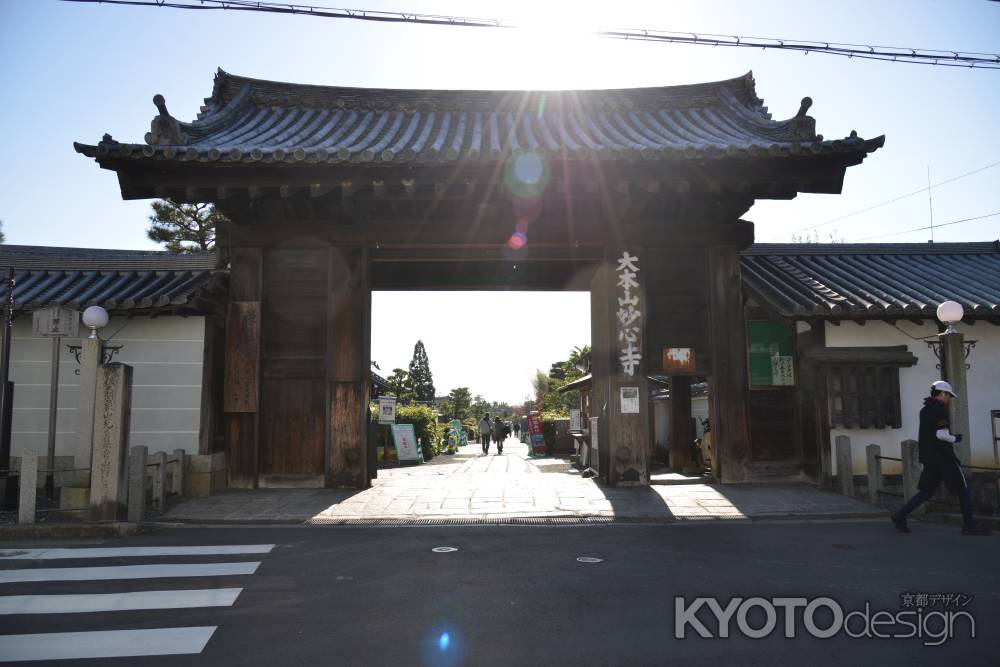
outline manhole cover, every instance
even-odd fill
[[[432,548],[432,552],[437,553],[448,553],[457,551],[458,549],[454,547],[446,546],[439,547]]]
[[[583,556],[576,558],[576,562],[587,563],[599,563],[603,562],[603,559],[594,557]]]

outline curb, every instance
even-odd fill
[[[618,525],[636,524],[645,525],[666,525],[728,523],[762,523],[787,521],[832,520],[867,520],[885,518],[887,512],[879,511],[860,512],[812,512],[745,515],[663,516],[617,516],[595,515],[533,516],[402,517],[398,516],[366,517],[353,516],[287,519],[248,518],[244,520],[234,519],[193,519],[169,518],[158,521],[145,521],[140,526],[152,528],[171,528],[209,526],[271,526],[286,525],[308,527],[362,526],[366,527],[447,526],[468,526],[473,525],[496,526],[519,526]]]
[[[119,522],[90,524],[86,523],[68,523],[9,525],[0,526],[0,540],[72,539],[117,538],[139,533],[141,529],[138,523]]]

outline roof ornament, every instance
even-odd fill
[[[160,113],[151,121],[151,129],[145,136],[146,143],[150,145],[183,145],[187,143],[188,139],[187,135],[181,131],[180,123],[170,115],[166,107],[165,100],[161,94],[156,94],[152,100]]]
[[[813,103],[812,99],[807,96],[801,100],[800,107],[795,117],[790,122],[794,140],[803,140],[810,141],[816,139],[815,126],[815,119],[807,115],[807,111],[809,110]]]

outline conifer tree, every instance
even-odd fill
[[[414,348],[413,356],[409,365],[409,373],[411,385],[416,394],[417,400],[428,402],[433,401],[435,393],[428,357],[423,342],[418,340]]]
[[[151,206],[153,214],[148,217],[150,225],[147,229],[147,238],[163,244],[168,251],[174,253],[194,253],[209,252],[214,248],[216,227],[227,219],[210,204],[182,204],[170,199],[152,202]]]

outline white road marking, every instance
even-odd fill
[[[189,564],[164,564],[97,567],[57,568],[40,568],[0,570],[0,584],[7,583],[53,581],[83,581],[125,579],[244,575],[254,574],[261,562],[246,562]]]
[[[95,558],[174,556],[198,556],[248,554],[267,554],[274,548],[275,544],[252,544],[248,545],[186,546],[151,547],[93,548],[14,549],[0,550],[0,559],[21,560],[86,559]]]
[[[49,614],[107,612],[137,610],[170,609],[232,606],[243,588],[210,589],[148,591],[108,594],[65,594],[41,595],[0,596],[0,615],[29,614]]]
[[[127,657],[159,655],[198,654],[202,651],[218,626],[200,626],[157,629],[27,634],[15,635],[0,635],[0,662],[69,659]]]

